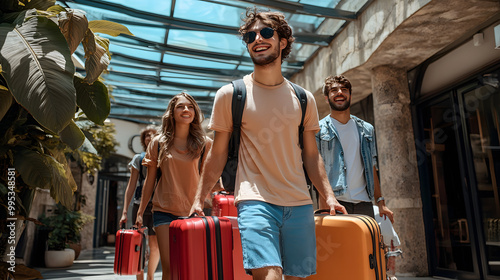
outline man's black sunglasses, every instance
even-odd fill
[[[255,31],[249,31],[243,35],[243,41],[248,44],[249,44],[255,41],[257,34]],[[268,27],[264,27],[264,28],[259,31],[259,32],[264,39],[268,39],[274,36],[274,31],[272,28]]]

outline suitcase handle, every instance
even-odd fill
[[[197,213],[195,212],[193,213],[189,216],[180,216],[177,218],[181,220],[197,217],[199,217]]]
[[[315,216],[317,214],[329,214],[330,212],[330,210],[328,209],[318,209],[314,211]],[[336,210],[336,214],[342,214],[343,216],[343,212]]]
[[[142,234],[146,234],[147,233],[147,229],[149,229],[145,226],[141,227],[142,228],[137,228],[134,224],[131,228],[131,229],[136,230],[142,233]],[[123,223],[120,228],[120,230],[125,230],[125,224]]]

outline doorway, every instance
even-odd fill
[[[421,179],[430,265],[433,275],[461,279],[500,279],[500,205],[499,190],[500,168],[500,105],[499,70],[475,77],[470,81],[440,95],[436,98],[422,102],[417,107],[420,125],[420,135],[417,144],[419,167]]]

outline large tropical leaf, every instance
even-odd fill
[[[54,5],[47,9],[47,11],[55,14],[58,14],[62,12],[66,12],[67,10],[63,7],[59,5]]]
[[[73,193],[77,190],[77,185],[72,174],[70,166],[67,160],[63,149],[59,149],[55,148],[57,149],[51,149],[51,152],[56,160],[63,165],[65,172],[66,176],[68,179],[69,186],[70,186]]]
[[[37,13],[34,9],[26,12],[27,18],[21,25],[0,24],[0,62],[7,85],[17,102],[27,109],[32,116],[43,126],[56,133],[60,132],[69,122],[73,117],[76,107],[76,93],[73,83],[74,67],[66,40],[55,23],[43,16],[32,16]]]
[[[12,103],[12,101],[13,99],[11,94],[8,90],[8,89],[0,85],[0,119],[1,121],[9,109]],[[108,101],[109,103],[109,98]]]
[[[83,39],[86,32],[88,28],[88,21],[83,11],[70,9],[66,12],[59,13],[59,27],[62,33],[66,39],[71,53],[74,53],[80,43]]]
[[[81,151],[89,153],[96,155],[98,155],[98,153],[94,146],[92,144],[88,139],[89,138],[85,138],[85,140],[81,147],[78,149]]]
[[[78,126],[76,125],[74,121],[70,121],[70,122],[59,134],[60,137],[63,142],[67,144],[70,148],[74,150],[79,148],[84,142],[85,138],[85,136]]]
[[[23,181],[29,186],[33,188],[37,187],[46,189],[50,189],[51,197],[57,202],[61,202],[64,206],[71,207],[73,195],[72,187],[69,183],[63,164],[59,163],[56,159],[48,155],[24,148],[19,148],[14,151],[14,166],[16,170],[20,174]]]
[[[95,20],[89,22],[89,27],[92,31],[94,33],[102,33],[110,35],[115,37],[121,34],[125,34],[129,35],[134,36],[133,33],[131,33],[127,27],[121,24],[105,20]]]
[[[94,83],[98,78],[102,72],[106,69],[110,62],[110,59],[105,48],[96,42],[93,32],[88,28],[84,38],[82,42],[84,48],[86,61],[85,64],[86,76],[84,81],[90,84]]]
[[[7,12],[13,12],[31,9],[45,10],[55,4],[56,0],[1,0],[2,4],[0,6],[2,11]]]
[[[77,96],[77,104],[83,111],[88,118],[92,121],[97,124],[103,125],[105,120],[108,116],[110,112],[110,102],[107,88],[102,82],[98,80],[90,85],[84,81],[82,77],[75,75],[74,80],[74,85],[76,90]]]
[[[106,38],[104,38],[94,34],[95,35],[94,37],[97,44],[98,44],[106,50],[106,53],[109,59],[111,60],[111,54],[109,50],[110,40]]]

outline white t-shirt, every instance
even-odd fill
[[[347,175],[347,190],[343,195],[335,197],[339,200],[354,203],[365,201],[366,202],[370,201],[366,188],[366,182],[364,172],[364,167],[361,155],[359,135],[355,122],[351,119],[345,124],[343,124],[332,117],[332,122],[337,130],[344,154],[344,157]]]

